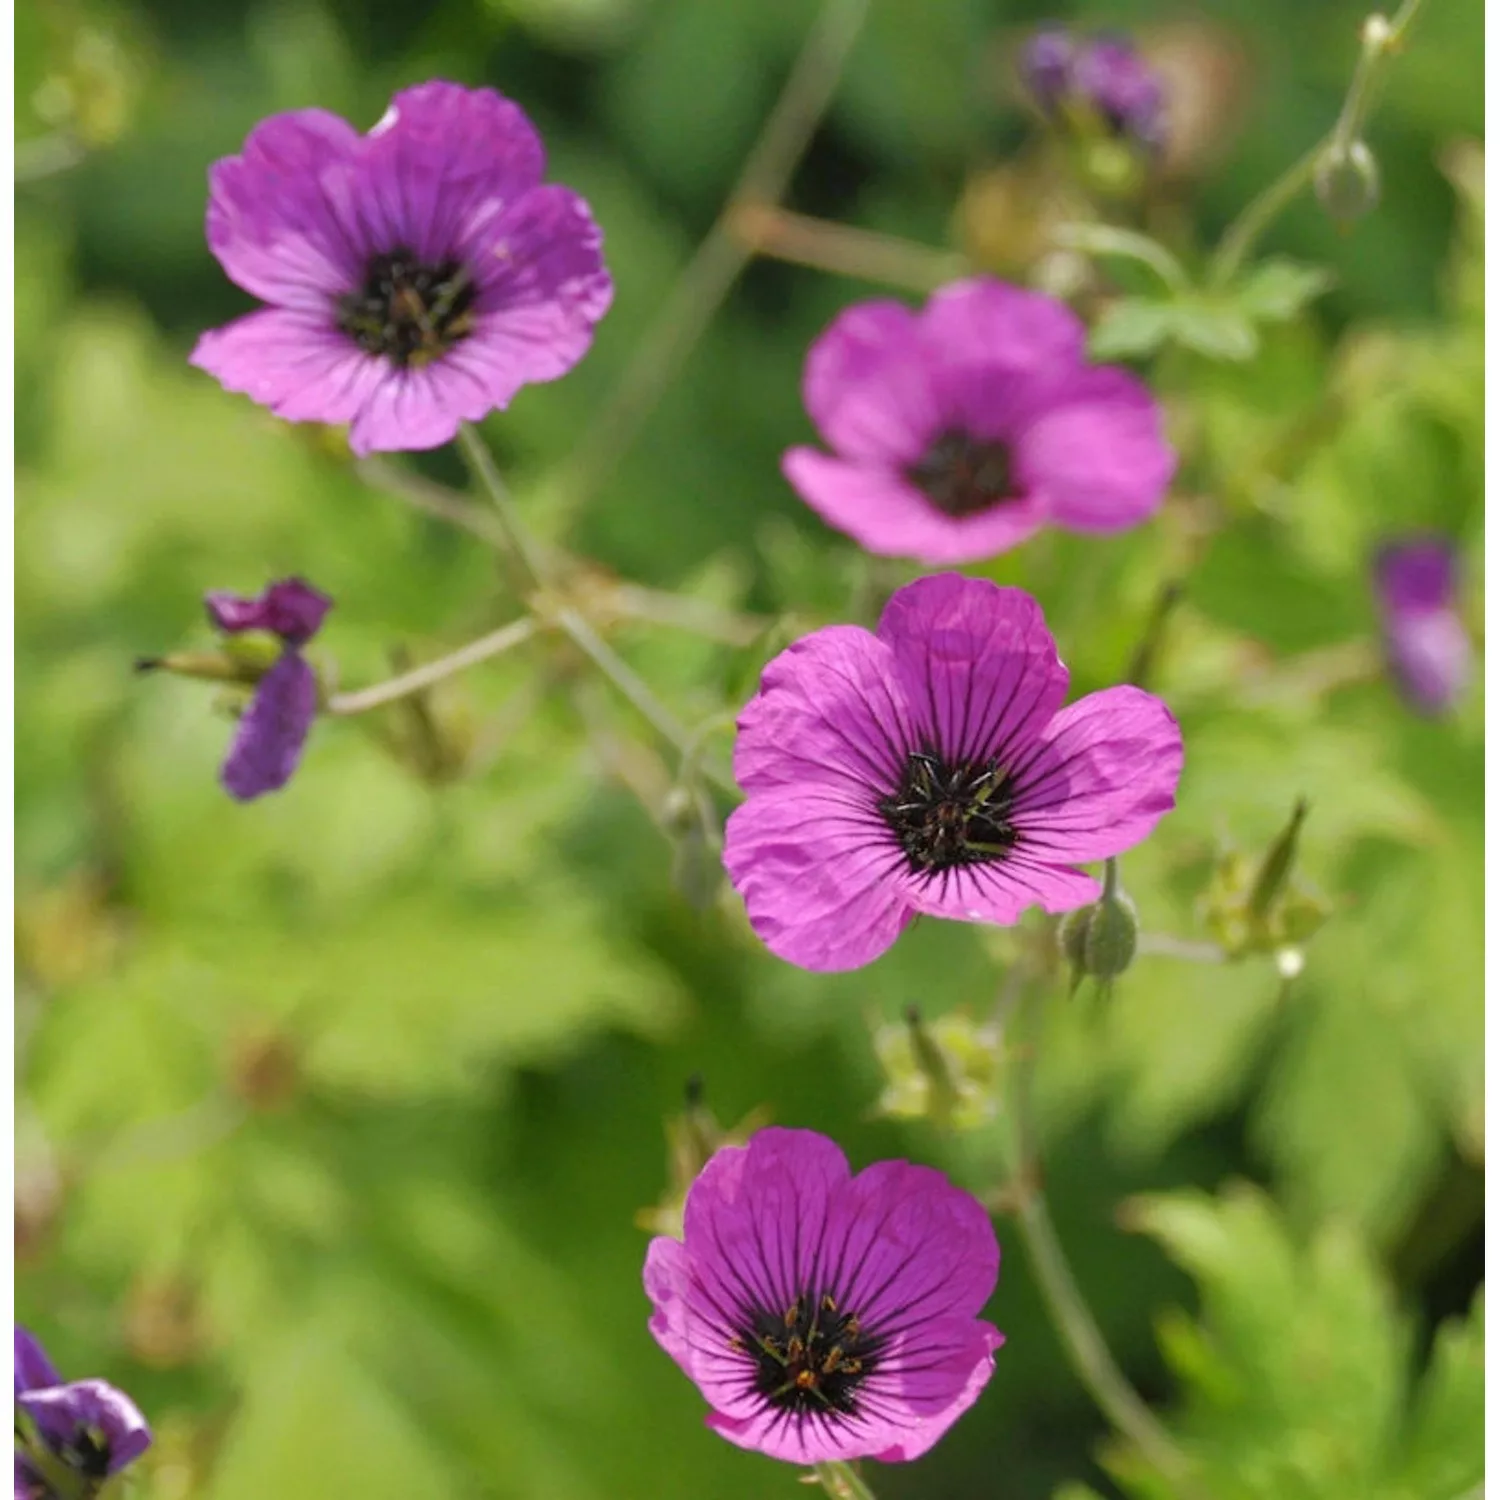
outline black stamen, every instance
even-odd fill
[[[797,1414],[817,1412],[853,1415],[858,1411],[857,1393],[865,1378],[877,1368],[882,1341],[862,1333],[858,1316],[840,1312],[833,1296],[806,1293],[782,1310],[748,1309],[742,1332],[729,1340],[729,1347],[749,1353],[755,1362],[754,1381],[757,1391],[774,1407]]]
[[[926,874],[1004,859],[1017,842],[1020,833],[1008,819],[1014,796],[1009,775],[994,761],[949,763],[929,751],[910,752],[898,788],[877,802],[877,809],[893,832],[913,873]]]
[[[925,454],[906,470],[907,478],[926,495],[935,508],[956,519],[976,514],[1008,500],[1022,498],[1012,472],[1010,448],[1002,441],[978,441],[957,427],[944,430],[932,443]]]
[[[337,326],[367,352],[384,355],[399,367],[423,366],[441,355],[471,332],[475,288],[469,272],[455,259],[432,265],[421,264],[409,249],[399,248],[370,259],[362,288],[337,299]]]

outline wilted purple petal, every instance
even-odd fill
[[[259,596],[248,598],[224,591],[211,591],[204,600],[214,626],[229,635],[258,629],[276,634],[288,645],[302,646],[316,634],[332,604],[332,599],[299,578],[294,577],[272,583]]]
[[[295,650],[289,648],[259,682],[250,705],[242,717],[221,773],[222,784],[236,800],[247,801],[284,786],[295,770],[318,708],[318,683],[314,671]]]
[[[365,136],[320,109],[290,112],[257,125],[241,154],[213,166],[207,224],[210,248],[231,277],[270,307],[201,337],[190,361],[289,420],[350,424],[355,451],[432,448],[454,437],[458,424],[506,406],[521,385],[560,377],[584,355],[613,294],[597,225],[581,197],[541,181],[545,162],[540,141],[521,109],[493,91],[435,80],[397,93],[383,119]]]
[[[923,578],[893,594],[875,635],[853,627],[831,627],[801,639],[767,665],[758,694],[740,715],[734,772],[748,795],[727,824],[723,861],[757,934],[780,958],[815,971],[854,969],[880,956],[916,913],[1010,925],[1032,904],[1058,913],[1096,900],[1098,884],[1074,866],[1117,853],[1142,840],[1172,807],[1182,763],[1182,735],[1165,704],[1136,688],[1113,688],[1062,709],[1068,679],[1038,605],[1022,591],[951,573]]]
[[[151,1444],[151,1432],[141,1412],[127,1396],[103,1380],[91,1379],[25,1393],[17,1398],[18,1404],[32,1417],[48,1449],[86,1474],[97,1468],[100,1474],[113,1474],[144,1453]]]
[[[767,1129],[714,1155],[687,1194],[682,1241],[659,1237],[649,1247],[644,1280],[654,1310],[650,1332],[708,1399],[710,1426],[738,1445],[803,1465],[862,1457],[901,1462],[924,1453],[976,1399],[993,1371],[993,1353],[1003,1336],[977,1317],[996,1284],[1000,1253],[989,1218],[977,1201],[930,1168],[885,1161],[853,1176],[835,1143],[808,1130]]]

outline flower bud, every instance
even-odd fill
[[[1349,224],[1369,213],[1378,204],[1380,192],[1380,173],[1375,157],[1364,140],[1357,140],[1344,147],[1330,148],[1319,161],[1315,170],[1314,184],[1316,195],[1326,211],[1340,225]]]
[[[972,1129],[992,1118],[996,1106],[994,1086],[1001,1044],[996,1027],[978,1025],[963,1012],[951,1012],[928,1024],[914,1004],[908,1008],[902,1021],[877,1027],[872,1038],[887,1084],[876,1106],[876,1113],[891,1118],[929,1120],[940,1129]]]
[[[1294,864],[1301,830],[1309,805],[1300,798],[1285,825],[1259,862],[1240,851],[1227,851],[1220,857],[1203,900],[1204,919],[1215,939],[1232,960],[1252,954],[1281,954],[1299,949],[1323,924],[1331,913],[1327,901],[1298,875]],[[1278,964],[1292,961],[1278,957]]]
[[[1070,992],[1075,992],[1085,976],[1092,977],[1105,989],[1130,966],[1136,951],[1139,923],[1134,903],[1119,888],[1115,864],[1112,860],[1107,867],[1103,893],[1096,903],[1069,913],[1059,927],[1059,943],[1072,971]]]

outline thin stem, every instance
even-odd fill
[[[540,585],[546,578],[547,570],[535,545],[522,524],[509,491],[485,442],[469,423],[461,423],[458,432],[458,446],[473,475],[490,499],[505,535],[507,547],[527,582],[533,586]]]
[[[927,294],[973,269],[967,257],[893,236],[803,215],[765,203],[746,202],[731,210],[731,228],[739,240],[753,253],[853,278]]]
[[[614,579],[603,579],[601,574],[599,611],[615,617],[673,628],[741,647],[756,642],[769,622],[757,616],[722,609],[697,600]],[[354,471],[373,488],[396,497],[417,510],[462,529],[498,551],[510,552],[510,533],[496,517],[472,503],[462,493],[376,456],[357,460]],[[567,560],[553,553],[548,565],[554,572]]]
[[[734,235],[731,225],[741,203],[779,201],[832,97],[848,53],[863,24],[869,0],[826,0],[725,208],[677,282],[661,312],[591,427],[586,431],[558,485],[559,508],[566,512],[581,509],[633,442],[639,428],[702,333],[753,252]]]
[[[815,1465],[814,1471],[825,1492],[836,1500],[875,1500],[874,1492],[859,1476],[848,1463],[841,1461],[829,1461]]]
[[[1100,258],[1115,257],[1133,260],[1153,271],[1169,290],[1180,292],[1188,289],[1191,281],[1181,263],[1161,244],[1147,235],[1112,225],[1079,222],[1055,225],[1050,232],[1051,239],[1060,247]]]
[[[371,456],[356,460],[354,468],[359,477],[373,488],[394,496],[419,511],[464,530],[497,550],[509,551],[510,537],[506,527],[487,511],[478,507],[458,491],[428,479],[384,458]]]
[[[1375,86],[1385,63],[1400,48],[1423,0],[1406,0],[1390,23],[1375,15],[1367,18],[1362,35],[1360,57],[1338,117],[1329,133],[1249,203],[1227,230],[1211,261],[1207,280],[1210,288],[1222,288],[1231,281],[1266,228],[1313,182],[1319,164],[1327,153],[1347,150],[1357,139],[1373,101]]]
[[[1002,1102],[1010,1127],[1013,1172],[1020,1186],[1015,1214],[1044,1302],[1072,1367],[1102,1413],[1170,1482],[1186,1486],[1192,1474],[1189,1460],[1121,1372],[1075,1279],[1057,1235],[1036,1170],[1031,1111],[1031,1078],[1035,1055],[1034,1038],[1040,991],[1035,991],[1021,1010],[1026,1034],[1017,1046],[1003,1049],[1011,1064],[1002,1085]]]
[[[332,715],[346,716],[359,714],[422,691],[470,667],[507,651],[535,636],[542,627],[535,617],[525,616],[475,640],[447,655],[365,689],[330,696],[325,710]]]
[[[1137,953],[1141,956],[1157,956],[1168,957],[1190,962],[1217,964],[1227,961],[1227,954],[1218,944],[1181,939],[1173,935],[1142,933],[1137,940]]]
[[[564,606],[555,611],[555,623],[590,660],[660,736],[685,756],[693,748],[694,738],[623,658],[613,650],[583,617],[570,607]],[[735,796],[739,795],[738,785],[725,772],[705,761],[699,761],[702,773],[722,789]]]

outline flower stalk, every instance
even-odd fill
[[[1021,1233],[1046,1309],[1073,1370],[1106,1419],[1171,1483],[1193,1495],[1190,1461],[1121,1371],[1076,1280],[1054,1226],[1038,1173],[1031,1110],[1031,1083],[1041,991],[1033,985],[1022,997],[1018,1017],[1026,1035],[1016,1044],[1001,1049],[1008,1064],[1000,1082],[1002,1110],[1008,1127],[1009,1174],[1019,1187],[1013,1195],[1004,1195]]]
[[[837,1500],[875,1500],[874,1492],[860,1477],[849,1463],[841,1461],[831,1461],[816,1465],[813,1472],[827,1494]]]
[[[1220,290],[1231,282],[1266,229],[1315,179],[1321,164],[1347,154],[1357,142],[1373,102],[1376,86],[1388,61],[1398,52],[1424,0],[1406,0],[1389,23],[1379,14],[1368,17],[1362,31],[1360,56],[1340,113],[1328,134],[1296,161],[1243,209],[1224,235],[1209,265],[1208,286]]]

